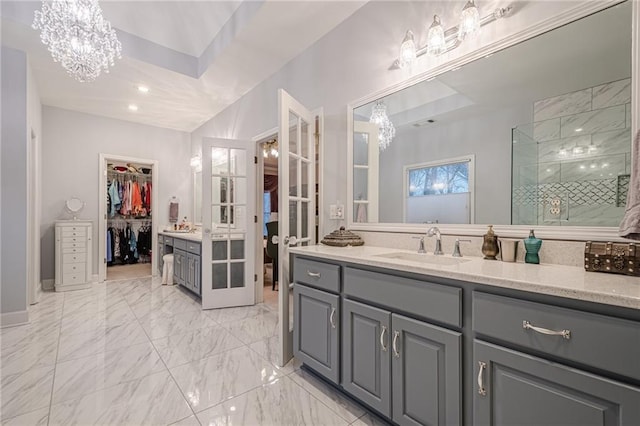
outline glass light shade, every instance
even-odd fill
[[[408,30],[401,44],[400,53],[400,67],[410,66],[414,62],[416,58],[416,46],[413,34],[411,30]]]
[[[114,65],[115,59],[121,57],[121,45],[117,38],[115,30],[111,28],[111,23],[103,18],[101,9],[97,0],[56,0],[50,1],[42,0],[42,11],[35,11],[32,28],[41,30],[40,37],[42,42],[46,44],[55,62],[60,62],[70,75],[80,82],[89,82],[95,80],[102,72],[109,73],[109,67]]]
[[[575,155],[580,155],[584,154],[584,148],[580,146],[577,145],[573,148],[572,153]]]
[[[370,122],[378,125],[379,132],[378,134],[379,150],[384,151],[391,143],[395,135],[396,131],[386,112],[387,108],[382,101],[378,101],[374,106],[370,118]]]
[[[434,14],[434,19],[428,31],[427,40],[427,53],[433,56],[438,56],[446,51],[446,42],[445,38],[444,29],[438,16]]]
[[[200,168],[202,164],[201,157],[199,156],[195,156],[190,159],[190,166],[194,168],[198,169]]]
[[[480,29],[480,18],[479,11],[473,0],[469,0],[466,4],[462,11],[459,26],[458,39],[462,41],[468,36],[472,36],[477,34]]]
[[[561,147],[558,153],[559,156],[562,157],[566,157],[567,155],[567,151],[565,147],[563,147],[565,146]]]

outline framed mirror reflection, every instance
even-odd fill
[[[349,225],[356,229],[371,229],[385,225],[437,223],[461,225],[472,224],[579,227],[618,227],[624,213],[631,166],[632,108],[632,2],[627,0],[439,75],[431,76],[401,90],[356,102],[350,110],[352,129],[349,148],[351,157]]]

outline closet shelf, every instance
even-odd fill
[[[146,221],[150,222],[152,221],[152,217],[150,216],[146,216],[148,217],[132,218],[127,218],[123,217],[119,218],[107,218],[108,223],[109,222],[115,222],[119,221],[124,222],[139,222]]]
[[[133,177],[140,177],[150,179],[152,178],[152,173],[148,174],[131,172],[120,172],[113,170],[108,170],[106,174],[110,177],[118,176]]]

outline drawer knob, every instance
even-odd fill
[[[321,277],[321,273],[317,272],[312,272],[308,270],[307,271],[308,276],[315,278],[319,278]]]
[[[523,322],[523,329],[528,330],[532,330],[538,333],[554,336],[561,336],[565,339],[569,340],[571,337],[571,331],[566,329],[558,331],[535,326],[525,320]]]
[[[478,387],[478,391],[479,395],[484,396],[486,396],[486,389],[484,386],[483,375],[484,371],[486,368],[486,363],[481,361],[478,361],[479,367],[479,371],[477,379]]]

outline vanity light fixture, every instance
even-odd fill
[[[379,150],[384,151],[391,143],[395,135],[396,131],[394,126],[387,114],[387,106],[381,101],[377,101],[373,107],[371,116],[369,121],[378,125],[379,132],[378,134]]]
[[[201,169],[202,165],[202,161],[200,155],[196,155],[190,159],[190,166],[195,169],[197,170]]]
[[[413,33],[411,30],[407,30],[405,37],[401,45],[400,52],[400,59],[402,67],[409,66],[415,61],[416,57],[416,46]]]
[[[406,34],[401,44],[400,53],[400,57],[393,62],[390,69],[400,69],[413,63],[415,59],[425,54],[437,56],[450,51],[456,48],[466,39],[478,34],[481,27],[502,18],[508,17],[513,9],[511,5],[502,8],[498,8],[491,13],[481,18],[478,8],[474,0],[468,0],[465,5],[462,11],[459,24],[453,27],[445,29],[438,15],[434,15],[433,21],[428,28],[426,45],[420,47],[416,45],[413,33],[409,30]]]
[[[427,54],[434,56],[438,56],[446,51],[446,45],[445,32],[440,19],[437,15],[434,15],[433,21],[428,31],[427,40]]]
[[[474,0],[469,0],[462,10],[458,34],[458,40],[463,41],[467,36],[471,36],[475,35],[479,32],[480,28],[480,21],[479,10],[475,4]]]

